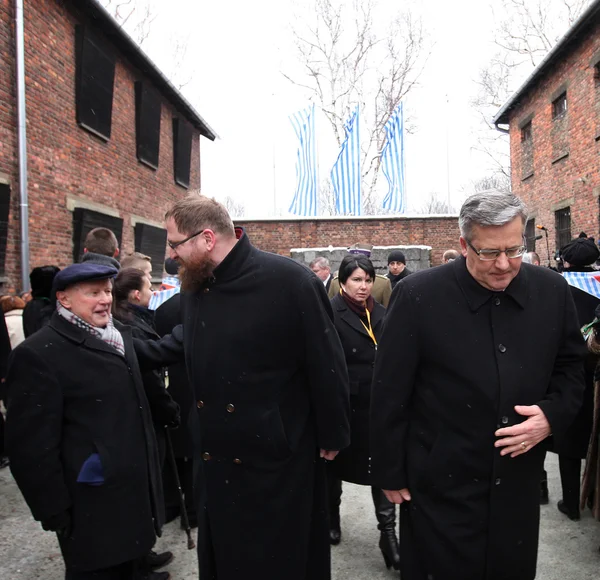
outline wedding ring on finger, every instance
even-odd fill
[[[525,451],[527,448],[528,447],[528,443],[526,442],[521,442],[520,445],[522,450]]]

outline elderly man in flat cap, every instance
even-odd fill
[[[160,512],[161,482],[154,431],[129,327],[113,324],[110,312],[112,300],[112,278],[118,273],[114,267],[91,263],[68,266],[55,276],[54,285],[58,306],[48,325],[24,341],[11,355],[7,377],[8,402],[7,441],[12,473],[35,519],[41,522],[44,529],[56,532],[65,563],[67,580],[129,580],[137,577],[136,561],[148,553],[159,534],[163,517]]]

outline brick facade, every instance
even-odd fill
[[[457,217],[434,217],[397,218],[350,218],[263,220],[250,221],[236,220],[236,225],[244,227],[252,243],[260,249],[288,256],[292,248],[347,247],[358,242],[363,242],[378,246],[409,245],[418,245],[431,246],[431,265],[438,265],[442,263],[442,256],[445,250],[450,249],[460,250],[458,221]]]
[[[513,192],[524,199],[536,224],[548,227],[551,253],[560,245],[556,231],[555,211],[570,208],[571,228],[570,237],[576,237],[581,230],[598,239],[600,228],[599,217],[600,169],[599,163],[600,143],[600,81],[595,64],[600,60],[600,15],[597,10],[586,17],[571,40],[561,45],[547,65],[537,71],[537,75],[517,96],[505,118],[500,117],[500,123],[509,121]],[[556,115],[558,101],[566,90],[567,113]],[[546,241],[539,240],[537,250],[546,262]],[[531,142],[525,137],[531,121]]]
[[[162,93],[159,167],[155,170],[137,160],[136,149],[134,81],[149,81],[148,75],[135,68],[125,56],[115,49],[117,56],[113,100],[111,138],[106,142],[77,125],[75,110],[75,28],[84,16],[71,7],[74,3],[55,0],[37,0],[25,3],[25,21],[28,179],[30,243],[30,267],[53,263],[63,268],[72,261],[73,207],[82,204],[101,212],[103,207],[124,219],[122,252],[128,253],[134,250],[133,223],[141,220],[160,225],[165,211],[175,201],[188,192],[174,182],[172,118],[177,115],[185,117]],[[12,0],[0,0],[0,49],[6,58],[0,59],[0,178],[11,185],[11,204],[4,284],[4,291],[20,287],[20,238],[16,135],[16,101],[14,47],[14,13]],[[199,131],[194,127],[192,141],[190,189],[200,188],[200,170]]]

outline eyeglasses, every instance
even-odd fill
[[[497,259],[504,253],[508,259],[515,259],[523,256],[526,251],[526,246],[522,245],[517,246],[505,249],[506,250],[488,249],[477,250],[469,241],[466,241],[467,245],[477,254],[480,260],[485,261],[493,261]]]
[[[195,237],[201,234],[206,230],[204,229],[178,242],[175,242],[167,241],[167,245],[173,250],[174,250],[178,247],[184,244]]]

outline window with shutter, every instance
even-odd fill
[[[75,208],[73,215],[73,259],[75,263],[80,262],[83,255],[84,246],[84,242],[87,235],[92,229],[99,227],[104,227],[110,229],[116,236],[119,246],[121,248],[122,239],[123,219],[83,208]]]
[[[167,233],[166,229],[159,228],[148,224],[138,223],[135,226],[134,240],[135,246],[135,251],[146,255],[150,257],[152,261],[152,278],[153,282],[158,282],[161,280],[166,252]]]
[[[173,135],[174,157],[174,175],[176,183],[186,188],[189,188],[190,178],[191,148],[192,140],[192,126],[180,118],[173,118]]]
[[[115,56],[107,42],[88,25],[77,25],[76,30],[76,118],[79,125],[105,140],[110,139],[115,68]]]
[[[136,116],[136,138],[137,156],[140,161],[157,170],[159,163],[160,128],[161,120],[161,101],[159,93],[150,85],[146,82],[138,81],[135,84]]]

